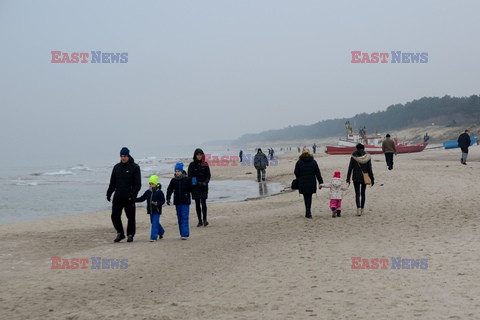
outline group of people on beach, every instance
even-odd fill
[[[316,179],[318,182],[318,189],[326,188],[330,188],[330,208],[332,213],[332,217],[341,217],[343,192],[347,190],[352,180],[355,192],[355,201],[357,209],[356,215],[361,216],[364,212],[366,197],[366,189],[367,185],[374,186],[374,176],[372,168],[371,157],[366,151],[363,144],[358,143],[355,150],[351,155],[347,172],[346,184],[341,179],[341,171],[335,171],[330,183],[324,183],[320,170],[317,163],[308,149],[304,147],[295,166],[294,173],[297,180],[292,184],[303,195],[305,207],[305,217],[311,219],[312,217],[311,211],[312,195],[316,192],[317,187]],[[382,143],[382,151],[384,154],[388,170],[393,170],[393,159],[397,152],[395,143],[388,133]],[[471,144],[470,133],[467,128],[458,138],[457,141],[462,153],[460,161],[465,166],[468,154],[468,148]]]
[[[176,162],[174,169],[174,176],[168,184],[166,198],[163,193],[158,175],[150,175],[149,180],[149,188],[142,196],[138,197],[141,187],[141,176],[140,167],[135,162],[128,148],[124,147],[120,150],[120,162],[114,165],[106,195],[107,200],[112,202],[112,210],[111,219],[117,235],[113,242],[119,242],[127,237],[127,242],[132,242],[136,232],[136,211],[135,203],[147,201],[147,212],[150,216],[151,226],[150,241],[156,241],[162,239],[165,231],[160,222],[163,204],[171,205],[171,195],[176,209],[180,238],[185,241],[190,235],[189,224],[189,214],[192,197],[195,201],[198,222],[197,227],[209,225],[207,218],[207,210],[208,186],[211,177],[209,165],[205,160],[204,152],[199,148],[194,151],[193,161],[188,165],[188,172],[185,172],[183,162]],[[124,210],[127,217],[127,233],[125,234],[121,218],[122,210]]]
[[[171,205],[170,198],[174,196],[173,203],[176,208],[179,230],[181,239],[185,240],[190,236],[189,223],[189,215],[191,198],[195,199],[195,204],[198,221],[197,227],[208,226],[207,211],[208,186],[211,176],[209,165],[205,160],[205,155],[202,149],[197,148],[194,152],[193,160],[188,167],[188,173],[184,169],[184,164],[180,162],[176,163],[174,169],[174,176],[168,184],[166,198],[163,193],[158,175],[150,175],[149,180],[149,189],[144,192],[142,196],[138,197],[141,187],[141,180],[140,167],[135,162],[128,148],[124,147],[120,150],[120,162],[115,165],[112,171],[110,182],[106,195],[107,200],[112,202],[112,212],[111,217],[113,225],[117,232],[114,242],[119,242],[126,238],[128,242],[132,242],[136,231],[136,218],[135,203],[147,201],[147,212],[150,216],[151,224],[150,241],[156,241],[163,238],[165,231],[160,222],[163,204]],[[304,147],[295,166],[294,173],[296,178],[291,187],[297,189],[303,195],[305,210],[305,217],[311,219],[312,195],[316,193],[318,180],[318,189],[330,188],[330,202],[329,206],[333,217],[341,217],[343,192],[347,190],[352,180],[355,192],[356,215],[360,216],[364,213],[367,185],[373,186],[375,182],[370,154],[366,152],[363,144],[358,143],[350,158],[345,183],[341,180],[341,171],[335,171],[330,183],[324,183],[318,164],[309,149]],[[266,179],[266,168],[268,164],[268,158],[259,147],[254,158],[254,165],[257,171],[257,181],[263,183]],[[388,170],[393,170],[393,156],[397,154],[395,143],[388,133],[382,144],[382,150],[384,154]],[[469,131],[465,130],[458,138],[458,143],[462,151],[461,163],[465,166],[470,142]],[[122,210],[124,210],[128,220],[126,236],[121,219]],[[244,154],[241,150],[240,157]]]
[[[333,217],[341,217],[343,191],[346,191],[352,180],[355,191],[355,198],[357,209],[356,216],[361,216],[364,210],[366,197],[366,185],[374,186],[374,178],[371,161],[371,156],[366,152],[363,144],[358,143],[355,150],[351,156],[347,172],[346,184],[341,179],[341,171],[335,171],[330,183],[324,183],[318,164],[310,152],[308,148],[304,148],[295,166],[294,172],[296,179],[295,188],[298,188],[299,193],[303,195],[305,207],[305,217],[311,220],[312,216],[311,208],[312,202],[312,195],[316,192],[318,180],[318,189],[326,188],[330,188],[330,202],[329,207]],[[368,180],[365,176],[368,176]]]

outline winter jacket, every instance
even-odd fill
[[[471,141],[470,136],[466,133],[462,133],[458,138],[457,142],[463,153],[468,153],[468,149],[471,143]]]
[[[186,174],[184,170],[181,176],[176,176],[172,178],[167,189],[167,195],[166,199],[169,201],[173,192],[174,195],[174,205],[185,204],[191,204],[191,199],[190,194],[192,190],[191,180]]]
[[[364,181],[363,176],[363,172],[368,173],[373,185],[374,183],[374,177],[372,169],[371,158],[370,154],[367,153],[363,150],[357,150],[352,153],[348,169],[346,182],[347,181],[349,184],[351,176],[354,182],[359,182],[363,183]],[[352,175],[353,172],[353,177]]]
[[[125,163],[120,162],[115,165],[112,171],[110,182],[107,192],[107,198],[110,198],[113,192],[115,191],[114,198],[128,198],[135,199],[137,195],[141,188],[141,175],[140,168],[134,161],[133,157],[129,156],[129,162]]]
[[[295,166],[294,173],[299,183],[299,194],[311,194],[316,193],[317,187],[316,181],[317,179],[319,184],[323,184],[323,180],[317,163],[314,159],[312,155],[307,155],[303,153],[300,157]]]
[[[386,138],[382,143],[382,152],[385,153],[395,153],[396,155],[397,151],[396,149],[395,142],[390,138]]]
[[[341,200],[343,195],[343,191],[344,191],[348,189],[348,185],[342,185],[342,180],[339,178],[332,178],[331,183],[329,184],[323,184],[322,182],[321,186],[326,188],[330,188],[330,199],[337,199]]]
[[[199,154],[205,155],[201,149],[196,149],[194,153],[193,160],[189,165],[188,170],[188,177],[192,178],[196,178],[196,185],[192,185],[192,199],[208,199],[208,186],[211,176],[211,175],[208,163],[205,160],[204,155],[200,161],[195,157]]]
[[[254,157],[254,165],[257,170],[261,170],[266,169],[266,168],[269,164],[267,156],[261,151],[258,151],[256,155]]]
[[[146,200],[147,200],[147,214],[162,214],[162,206],[165,202],[165,198],[162,190],[160,185],[152,190],[146,190],[142,196],[135,199],[135,202],[142,202]],[[157,203],[155,204],[152,203]]]

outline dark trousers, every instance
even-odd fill
[[[307,214],[311,214],[312,197],[312,193],[308,193],[310,194],[303,194],[305,206],[306,212]]]
[[[136,228],[135,213],[135,201],[129,201],[128,198],[115,198],[114,196],[112,204],[112,213],[111,217],[113,225],[117,232],[124,235],[124,230],[121,218],[123,208],[128,220],[127,231],[127,235],[135,235]]]
[[[206,199],[195,199],[196,213],[197,213],[198,221],[201,222],[202,222],[202,211],[203,213],[203,222],[206,222],[207,220],[207,210]]]
[[[354,184],[355,195],[355,199],[357,208],[364,208],[366,197],[365,193],[366,195],[365,189],[366,191],[366,186],[364,183],[360,182],[355,182],[354,180],[353,184]]]
[[[461,148],[462,152],[461,162],[462,164],[466,164],[466,162],[468,154],[468,148]]]
[[[387,164],[389,170],[393,169],[393,159],[394,153],[388,152],[390,153],[385,153],[386,164]]]
[[[257,169],[257,182],[264,181],[265,181],[266,169]]]

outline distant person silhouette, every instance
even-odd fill
[[[457,140],[458,144],[461,149],[462,153],[461,160],[460,160],[463,165],[466,165],[466,162],[469,150],[469,147],[471,143],[470,135],[469,134],[469,130],[467,129],[459,136]]]
[[[254,167],[256,168],[257,172],[257,182],[264,181],[265,181],[266,177],[266,168],[269,164],[267,156],[262,152],[261,148],[259,148],[254,158]]]
[[[387,134],[385,139],[383,140],[382,145],[382,152],[384,153],[388,170],[392,170],[393,168],[393,156],[397,154],[395,143],[390,137],[390,134]]]

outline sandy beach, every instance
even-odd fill
[[[208,204],[210,226],[197,228],[195,209],[191,206],[190,217],[191,235],[188,241],[180,241],[174,206],[163,207],[162,223],[166,231],[164,240],[149,243],[150,222],[144,208],[137,208],[137,234],[133,243],[113,243],[116,234],[111,222],[109,211],[0,226],[1,312],[3,319],[309,319],[478,319],[480,290],[478,268],[480,264],[479,195],[480,146],[472,146],[466,166],[460,164],[460,149],[434,149],[395,157],[394,171],[387,171],[383,155],[372,155],[375,185],[367,190],[365,215],[355,216],[354,191],[351,185],[344,198],[341,218],[330,218],[328,190],[319,190],[313,201],[313,220],[305,219],[303,198],[289,188],[298,154],[294,152],[279,156],[278,166],[267,168],[267,180],[286,184],[286,190],[279,195],[239,202]],[[328,182],[337,169],[345,179],[349,155],[331,156],[318,152],[315,157],[319,164],[324,181]],[[211,168],[213,179],[254,179],[256,174],[253,167],[226,166]],[[387,269],[352,269],[352,258],[388,260]],[[86,269],[52,269],[54,257],[67,260],[69,267],[74,260],[87,259]],[[426,261],[427,268],[410,268],[409,259]],[[123,268],[111,267],[107,259],[124,260]],[[101,268],[92,268],[92,258],[107,261]],[[405,260],[400,268],[393,268],[393,258]],[[359,266],[366,266],[362,259]]]

